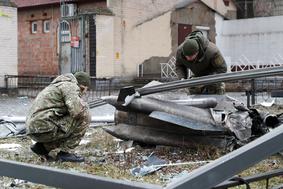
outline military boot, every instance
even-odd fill
[[[64,162],[84,162],[85,159],[83,157],[77,156],[77,155],[66,152],[61,151],[57,154],[57,158],[56,160]]]
[[[34,144],[30,147],[32,151],[38,155],[43,156],[44,156],[48,157],[48,153],[49,153],[44,146],[43,143],[38,142]]]

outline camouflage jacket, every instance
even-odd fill
[[[187,69],[190,69],[194,76],[198,77],[208,75],[223,73],[227,72],[227,66],[225,60],[216,46],[216,45],[211,42],[209,42],[209,40],[203,36],[202,32],[198,31],[195,31],[190,34],[187,38],[191,38],[196,39],[199,45],[199,53],[196,59],[197,60],[195,60],[191,62],[186,60],[186,59],[182,52],[182,48],[185,41],[179,46],[177,51],[176,58],[176,71],[179,79],[184,78],[186,79],[188,77],[188,73]]]
[[[67,116],[71,119],[77,119],[85,110],[89,115],[88,105],[82,100],[79,86],[78,86],[76,78],[71,74],[67,74],[59,76],[48,86],[38,94],[31,107],[28,113],[26,120],[27,132],[28,134],[37,133],[42,133],[52,131],[55,127],[59,127],[64,129],[62,130],[68,130],[69,125],[63,125],[59,122],[62,118]]]

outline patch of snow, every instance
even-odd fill
[[[266,107],[270,107],[274,104],[275,100],[274,99],[270,102],[265,101],[261,103],[261,105]]]
[[[0,144],[0,149],[5,149],[9,151],[17,151],[19,147],[20,148],[23,147],[19,144],[11,143],[13,144]]]
[[[86,144],[90,142],[90,140],[86,140],[84,139],[80,141],[79,145]]]

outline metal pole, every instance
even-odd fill
[[[125,103],[126,106],[130,101],[131,100],[127,100],[126,104],[125,101],[126,97],[130,96],[132,97],[128,99],[132,99],[137,96],[141,96],[161,92],[177,89],[196,86],[201,85],[207,85],[216,83],[221,82],[233,81],[242,79],[252,79],[261,77],[265,77],[279,75],[283,73],[283,66],[280,66],[276,67],[262,69],[252,70],[237,72],[227,73],[212,75],[205,76],[197,78],[189,79],[174,81],[153,86],[135,89],[131,86],[125,87],[121,89],[120,90],[118,98],[119,103]]]
[[[7,93],[8,91],[8,75],[5,75],[4,77],[5,83],[5,87]]]
[[[251,81],[251,101],[252,105],[255,105],[255,96],[256,92],[255,81],[253,78]]]
[[[264,180],[266,180],[266,188],[268,189],[268,180],[274,177],[277,177],[283,175],[283,169],[281,168],[282,169],[271,170],[273,171],[261,173],[256,175],[244,177],[241,177],[245,182],[250,183],[259,181]],[[215,189],[226,189],[230,187],[238,186],[244,183],[240,183],[239,181],[232,179],[236,177],[233,177],[233,178],[224,182],[220,184],[215,187],[212,188]]]
[[[61,170],[53,168],[36,165],[7,160],[0,160],[0,175],[25,180],[50,186],[71,189],[76,189],[80,188],[87,189],[99,188],[108,189],[160,189],[163,187],[156,185],[139,183],[137,182],[132,182],[120,180],[116,180],[109,178],[96,176],[82,173],[78,173],[65,170]]]
[[[246,91],[247,101],[247,107],[250,107],[250,91]]]
[[[248,11],[247,4],[247,0],[245,0],[244,5],[245,18],[249,17],[248,16],[248,15],[247,12],[248,14],[247,9]]]
[[[206,84],[205,85],[221,82],[233,81],[241,79],[252,79],[260,77],[266,77],[271,76],[278,75],[283,73],[283,66],[279,66],[281,67],[276,67],[261,69],[244,71],[240,72],[225,73],[221,74],[205,76],[197,78],[181,80],[169,82],[154,86],[142,88],[140,88],[136,90],[140,95],[144,95],[171,90],[200,85]]]
[[[106,122],[114,122],[114,115],[109,115],[99,116],[95,115],[97,116],[91,116],[91,123]],[[1,116],[0,118],[6,120],[6,121],[10,121],[16,123],[25,123],[26,117],[24,116],[15,116],[11,117],[7,116]]]
[[[269,133],[230,153],[225,155],[214,161],[204,166],[192,171],[189,175],[181,178],[177,181],[169,185],[165,189],[188,189],[186,188],[195,189],[204,189],[211,188],[230,178],[236,174],[255,164],[271,155],[275,154],[283,149],[283,143],[282,145],[283,137],[283,125],[280,126],[273,130]]]

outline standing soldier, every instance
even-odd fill
[[[216,74],[221,73],[227,73],[227,66],[224,59],[216,45],[211,42],[205,37],[201,31],[194,31],[186,37],[185,41],[179,46],[177,52],[176,57],[176,71],[179,79],[188,79],[188,69],[190,69],[192,73],[192,77],[199,77],[203,76]],[[222,82],[217,84],[198,86],[200,87],[194,87],[190,88],[190,94],[225,94],[225,84]]]
[[[82,96],[87,90],[90,85],[90,78],[88,74],[84,72],[78,72],[74,74],[61,75],[54,79],[50,85],[40,92],[34,101],[26,119],[27,133],[36,143],[31,146],[31,150],[35,153],[50,159],[51,158],[55,160],[62,161],[81,162],[85,159],[69,152],[77,146],[78,146],[90,123],[90,118],[89,109],[87,103],[83,101]]]

